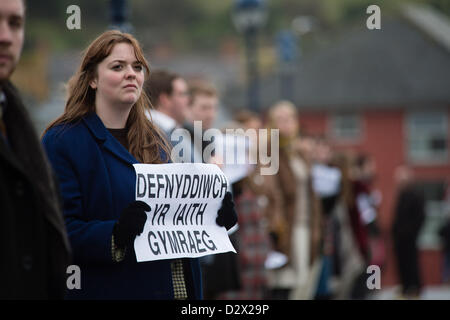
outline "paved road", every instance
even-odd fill
[[[420,300],[450,300],[450,286],[434,286],[430,287],[425,287],[421,295]],[[372,295],[371,300],[391,300],[398,299],[398,294],[397,296],[398,287],[392,287],[383,289]]]

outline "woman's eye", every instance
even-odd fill
[[[134,66],[135,70],[142,71],[143,69],[142,65],[136,65]]]
[[[121,70],[122,69],[122,65],[116,65],[111,68],[114,70]]]

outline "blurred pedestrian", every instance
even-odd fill
[[[441,238],[442,243],[443,259],[443,263],[442,282],[446,284],[450,284],[450,219],[447,219],[444,224],[440,229],[439,231],[439,235]]]
[[[0,250],[1,254],[0,271],[2,278],[0,289],[0,299],[63,299],[66,286],[66,269],[70,262],[70,249],[59,204],[58,190],[48,163],[25,107],[17,90],[9,80],[20,58],[24,36],[25,14],[25,4],[23,0],[2,0],[0,8]]]
[[[313,297],[317,282],[317,272],[313,272],[312,266],[315,264],[311,257],[317,258],[318,254],[311,249],[318,250],[320,238],[317,234],[319,230],[320,217],[318,200],[313,190],[310,163],[305,151],[298,147],[299,131],[298,115],[295,107],[290,101],[279,101],[269,111],[269,127],[279,129],[279,171],[276,176],[282,197],[282,212],[281,219],[284,230],[277,235],[280,242],[280,249],[288,258],[288,264],[278,270],[271,270],[272,287],[274,294],[286,299],[309,299]]]
[[[206,130],[213,127],[213,125],[216,121],[219,104],[219,99],[217,89],[209,81],[205,80],[196,80],[189,82],[189,109],[188,114],[191,121],[201,121],[203,130]]]
[[[216,119],[219,105],[219,96],[218,92],[213,84],[206,80],[195,80],[188,83],[189,89],[188,116],[183,127],[187,129],[191,128],[191,143],[202,155],[202,162],[216,164],[221,167],[223,163],[223,159],[219,159],[215,157],[215,151],[211,155],[202,153],[210,143],[214,143],[217,141],[203,141],[203,134],[206,130],[211,129]],[[241,281],[239,272],[238,255],[230,252],[207,256],[200,258],[205,299],[216,299],[225,298],[224,294],[231,291],[235,291],[241,289]],[[201,145],[195,145],[194,126],[197,121],[201,124],[201,132],[196,134],[201,134],[202,141]],[[240,252],[236,233],[231,230],[229,234],[230,240],[234,247]],[[232,185],[230,187],[233,199],[237,196]],[[215,144],[215,148],[220,147]]]
[[[340,244],[339,222],[336,216],[336,207],[341,193],[342,183],[342,172],[332,162],[333,153],[329,142],[323,137],[316,137],[314,148],[313,157],[312,173],[313,189],[320,200],[322,216],[321,223],[322,230],[321,267],[320,276],[315,295],[315,299],[326,300],[333,298],[333,285],[334,275],[340,274],[340,264],[339,255],[336,254]]]
[[[294,151],[291,162],[292,168],[297,181],[296,212],[295,212],[293,236],[292,241],[296,249],[292,251],[293,256],[293,260],[297,275],[297,281],[290,295],[290,299],[303,300],[308,299],[312,299],[318,283],[320,268],[321,245],[323,233],[322,226],[323,218],[319,198],[313,189],[312,170],[312,159],[313,145],[310,137],[303,135],[297,135],[294,141]]]
[[[334,273],[336,286],[333,293],[333,299],[350,299],[355,297],[352,294],[354,290],[360,283],[367,288],[366,282],[367,278],[366,267],[366,262],[359,249],[356,237],[352,231],[351,217],[351,213],[355,212],[356,202],[353,192],[353,182],[351,178],[352,158],[349,152],[338,152],[333,155],[331,163],[339,169],[342,175],[339,195],[334,212],[334,216],[337,221],[335,231],[339,234],[334,238],[339,240],[335,242],[334,261],[338,261],[339,268],[334,268]],[[362,298],[362,295],[357,298]]]
[[[356,173],[354,182],[356,202],[357,204],[361,219],[367,231],[368,241],[368,264],[373,265],[377,265],[381,268],[384,263],[385,256],[384,249],[384,244],[382,240],[378,219],[378,207],[380,206],[381,198],[381,193],[377,190],[373,190],[376,177],[376,167],[374,159],[370,155],[364,154],[358,154],[355,160]]]
[[[81,289],[69,291],[68,299],[202,299],[201,275],[198,259],[184,259],[162,260],[137,263],[133,245],[135,237],[142,233],[149,209],[147,204],[135,200],[135,183],[136,179],[133,163],[166,163],[170,161],[169,146],[152,122],[148,120],[145,113],[149,105],[148,97],[142,90],[145,77],[149,74],[148,64],[138,42],[132,35],[112,30],[103,33],[92,42],[86,50],[79,68],[68,84],[68,98],[64,113],[45,129],[43,143],[58,177],[64,202],[64,215],[74,253],[74,260],[82,271]],[[219,223],[229,228],[235,223],[236,218],[231,197],[225,197],[224,205],[219,212]]]
[[[398,166],[395,171],[395,177],[398,189],[394,211],[394,221],[392,231],[398,274],[401,285],[401,293],[403,298],[411,299],[415,299],[420,297],[422,286],[420,266],[418,254],[417,242],[418,236],[425,218],[425,206],[424,199],[422,194],[413,183],[413,178],[411,170],[405,166]]]
[[[201,162],[201,151],[195,148],[193,137],[194,132],[190,130],[186,130],[185,125],[187,118],[189,98],[188,84],[181,76],[176,73],[163,69],[159,69],[151,72],[144,84],[144,89],[149,97],[153,109],[147,112],[147,117],[158,127],[164,132],[165,136],[174,149],[172,151],[172,160],[175,162]]]
[[[443,283],[450,284],[450,179],[446,183],[446,188],[444,198],[444,209],[446,216],[446,218],[443,224],[439,230],[439,235],[441,239],[442,243],[443,258],[443,273],[442,275]]]
[[[359,250],[364,260],[365,265],[365,269],[371,265],[376,265],[383,268],[385,260],[385,247],[380,228],[378,224],[378,210],[381,200],[381,194],[373,189],[376,176],[376,166],[373,157],[364,153],[353,154],[351,169],[352,190],[354,203],[349,208],[350,219],[353,233],[357,242]],[[352,293],[352,299],[365,299],[370,292],[366,285],[367,277],[367,273],[364,269],[355,283]]]
[[[184,128],[190,130],[192,139],[195,139],[194,122],[200,122],[202,131],[201,132],[202,138],[205,130],[211,129],[216,120],[219,106],[219,95],[217,90],[213,84],[206,80],[198,80],[189,81],[189,100],[187,118],[184,124]],[[201,145],[195,146],[197,150],[199,150],[203,157],[203,161],[207,163],[223,162],[223,159],[216,159],[216,155],[214,152],[210,155],[203,152],[208,145],[215,142],[201,139]],[[195,145],[194,141],[191,142]]]
[[[261,164],[259,163],[254,164],[246,163],[241,165],[246,169],[246,175],[234,183],[233,187],[238,217],[238,224],[239,228],[236,232],[238,250],[239,254],[238,259],[239,273],[241,286],[240,290],[228,292],[221,296],[230,299],[259,300],[267,297],[267,275],[265,265],[266,258],[270,248],[266,208],[268,208],[268,179],[260,174]],[[258,114],[252,112],[247,110],[241,110],[235,116],[235,128],[248,132],[247,130],[255,130],[256,135],[262,127],[262,122]],[[249,152],[258,146],[258,135],[253,136],[249,133],[249,145],[247,151]],[[256,140],[252,139],[254,136]]]

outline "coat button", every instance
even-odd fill
[[[22,267],[25,269],[23,270],[30,271],[32,269],[33,259],[31,255],[24,255],[22,258]]]

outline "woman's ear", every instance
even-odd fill
[[[95,90],[97,89],[97,79],[93,79],[89,84],[92,89]]]

